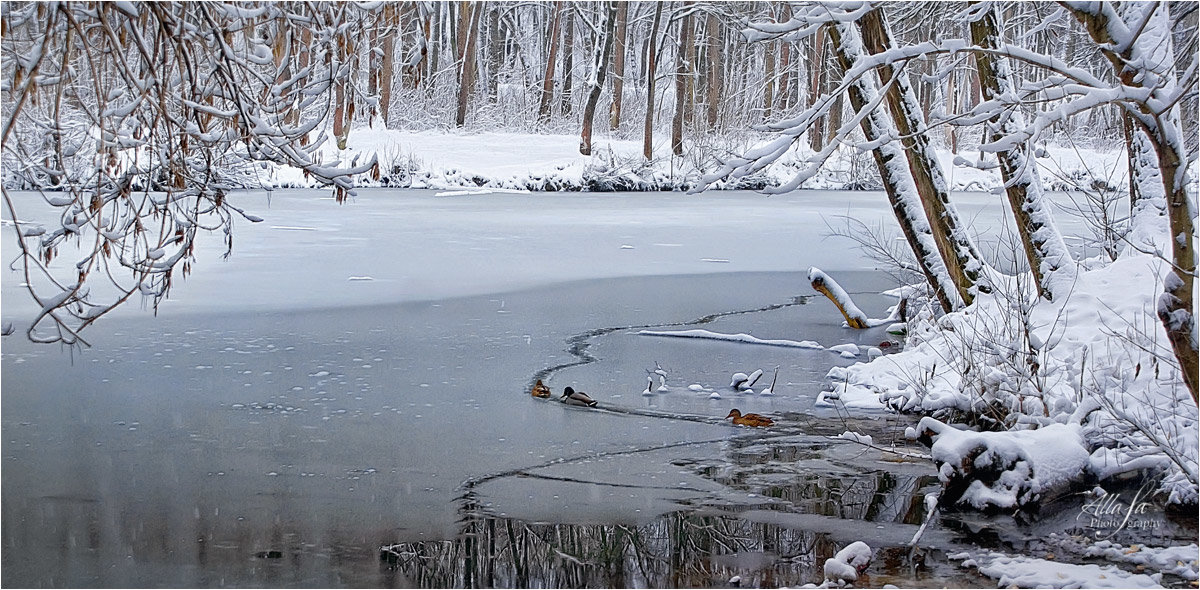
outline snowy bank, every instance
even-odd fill
[[[1165,473],[1160,489],[1172,504],[1197,502],[1197,408],[1187,391],[1167,343],[1166,333],[1154,312],[1165,263],[1154,255],[1125,255],[1116,261],[1085,261],[1069,293],[1050,302],[1038,299],[1027,282],[997,274],[991,279],[998,288],[964,309],[941,317],[926,308],[911,310],[904,352],[829,371],[835,395],[861,406],[879,403],[896,411],[926,414],[944,422],[966,423],[979,430],[1031,430],[1070,423],[1081,425],[1082,446],[1091,454],[1086,471],[1099,479],[1147,468]]]
[[[324,166],[369,162],[374,155],[380,163],[378,179],[366,174],[355,180],[359,186],[447,189],[478,188],[530,191],[630,191],[687,190],[697,185],[700,177],[716,168],[720,155],[746,152],[754,146],[755,140],[703,136],[686,141],[686,155],[680,159],[665,154],[649,162],[642,156],[642,142],[597,135],[594,156],[580,155],[578,135],[487,132],[414,131],[361,127],[351,130],[345,150],[339,150],[333,141],[324,143],[312,157]],[[1121,154],[1082,149],[1050,147],[1038,162],[1050,178],[1060,178],[1059,188],[1091,184],[1095,179],[1119,187],[1124,180],[1107,176],[1107,170],[1123,170]],[[839,151],[822,172],[801,185],[806,189],[881,189],[874,167],[860,165],[870,155],[848,149]],[[784,183],[806,164],[812,153],[802,141],[793,147],[775,164],[752,177],[715,186],[724,189],[759,189]],[[979,169],[947,150],[938,154],[953,190],[987,191],[1003,186],[996,169]],[[251,176],[233,175],[253,185],[247,188],[316,188],[319,183],[299,170],[266,163]],[[15,170],[6,168],[3,180],[10,188],[23,186]]]

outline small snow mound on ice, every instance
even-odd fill
[[[846,431],[836,438],[838,438],[866,445],[873,445],[873,440],[871,436],[852,432],[850,431]]]
[[[692,384],[688,386],[688,389],[694,392],[700,392],[705,390],[704,386],[703,386],[699,384]]]
[[[825,348],[818,343],[811,341],[799,341],[772,339],[760,339],[745,333],[731,334],[720,333],[697,329],[690,330],[670,331],[640,330],[638,335],[649,336],[705,339],[752,344],[797,348],[814,349],[818,350]]]
[[[1085,553],[1089,556],[1102,557],[1111,562],[1122,562],[1142,566],[1159,572],[1172,574],[1193,581],[1198,580],[1198,556],[1200,549],[1196,544],[1159,548],[1136,545],[1128,547],[1106,540],[1102,540],[1087,548]]]
[[[828,350],[835,353],[840,353],[843,357],[847,356],[850,358],[857,357],[860,353],[860,348],[856,345],[851,343],[847,343],[829,347]]]
[[[838,552],[834,557],[827,560],[824,565],[824,572],[826,580],[837,582],[853,582],[869,565],[872,555],[872,550],[865,542],[857,541],[848,545]]]

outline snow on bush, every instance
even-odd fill
[[[943,488],[941,504],[966,504],[978,509],[1022,507],[1036,503],[1047,493],[1063,489],[1085,473],[1089,459],[1078,425],[1053,424],[1034,430],[995,432],[977,432],[960,430],[929,417],[924,417],[917,426],[921,441],[929,445]]]
[[[833,396],[854,401],[860,408],[870,402],[904,412],[927,414],[944,422],[961,422],[980,430],[1026,430],[1078,423],[1084,447],[1092,456],[1086,468],[1092,475],[1102,478],[1147,467],[1165,472],[1159,488],[1173,504],[1197,502],[1197,408],[1186,389],[1163,328],[1155,314],[1165,262],[1149,254],[1133,254],[1106,264],[1091,263],[1079,274],[1068,293],[1052,302],[1037,298],[1027,277],[993,276],[994,293],[979,296],[972,306],[940,317],[929,306],[911,305],[904,352],[830,371]]]

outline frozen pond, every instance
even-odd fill
[[[80,352],[30,345],[19,334],[3,339],[3,586],[405,586],[522,585],[703,586],[724,584],[735,573],[764,586],[819,582],[821,562],[844,544],[861,539],[885,551],[873,585],[994,585],[955,568],[943,555],[994,526],[982,521],[927,532],[933,551],[917,569],[902,549],[922,519],[921,495],[936,488],[933,466],[828,438],[850,428],[890,445],[908,420],[884,414],[849,417],[813,405],[829,367],[856,362],[825,351],[640,336],[642,327],[699,328],[762,338],[876,345],[889,337],[882,330],[845,331],[834,308],[809,288],[803,271],[814,265],[834,273],[868,314],[882,316],[889,301],[875,293],[894,286],[842,240],[826,239],[825,219],[849,214],[870,223],[892,219],[881,194],[825,192],[766,198],[752,193],[563,194],[439,197],[420,191],[368,191],[341,207],[310,191],[280,191],[237,201],[267,221],[237,227],[233,257],[221,262],[215,235],[201,252],[196,274],[176,286],[156,319],[132,306],[87,332],[93,346]],[[601,410],[578,409],[531,398],[526,391],[538,374],[558,393],[569,384],[598,398]],[[732,372],[780,368],[774,397],[738,394],[727,388]],[[3,276],[3,320],[19,324],[29,313],[16,272]],[[777,429],[734,428],[721,419],[733,408],[780,416]],[[979,196],[960,205],[967,214],[998,220],[999,197]],[[669,374],[669,391],[643,397],[647,371],[659,365]],[[1019,528],[1009,536],[1030,543],[1038,534]],[[688,388],[693,384],[721,393],[721,400]]]

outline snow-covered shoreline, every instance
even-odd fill
[[[343,151],[329,141],[315,155],[320,162],[345,165],[378,156],[381,174],[377,180],[365,175],[356,180],[360,186],[443,189],[500,189],[512,191],[640,191],[689,190],[698,185],[701,176],[717,166],[721,160],[751,148],[757,142],[747,139],[735,140],[703,136],[689,142],[685,157],[673,158],[665,151],[649,163],[642,157],[642,142],[599,135],[594,156],[579,155],[577,135],[500,132],[455,132],[388,130],[377,128],[354,128]],[[1100,181],[1116,187],[1127,181],[1121,176],[1111,176],[1111,171],[1124,171],[1121,151],[1049,146],[1038,161],[1050,186],[1062,188]],[[820,174],[801,185],[806,189],[871,189],[880,186],[873,166],[861,166],[871,155],[843,149]],[[953,191],[990,191],[1002,186],[998,170],[976,168],[972,159],[940,149],[938,154]],[[779,162],[753,177],[712,186],[717,189],[756,189],[783,184],[802,168],[811,153],[803,143],[790,149]],[[299,170],[268,164],[253,177],[263,188],[318,188],[319,183]]]

